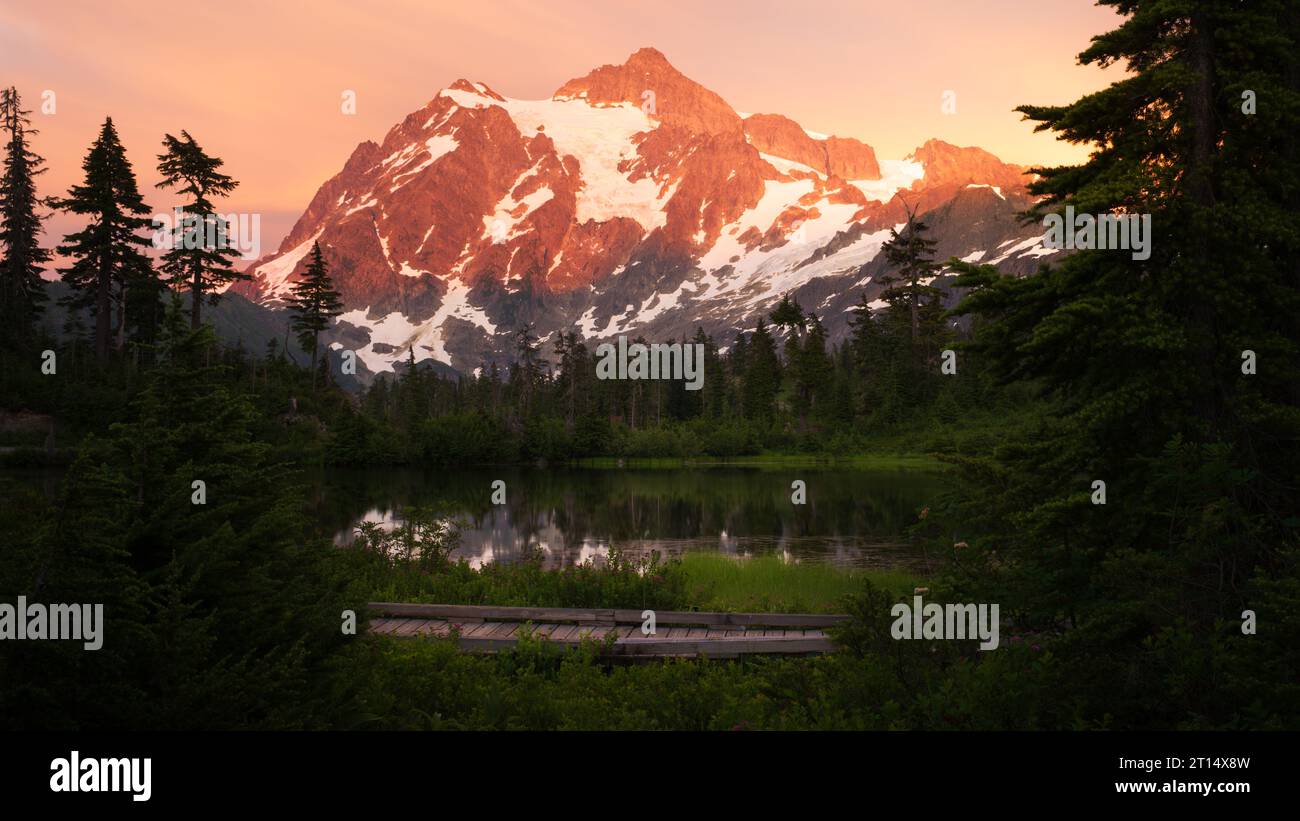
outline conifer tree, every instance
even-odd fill
[[[28,111],[23,110],[17,88],[10,87],[0,90],[0,134],[4,135],[5,153],[0,181],[0,326],[5,334],[20,338],[26,335],[35,319],[43,309],[46,296],[41,274],[44,266],[51,258],[50,252],[38,244],[44,215],[36,213],[40,201],[36,194],[34,178],[44,172],[44,159],[29,149],[28,136],[39,132],[29,128]]]
[[[67,197],[55,201],[58,208],[89,219],[85,229],[65,236],[59,248],[61,254],[72,259],[70,267],[59,269],[63,280],[73,290],[66,304],[74,311],[88,308],[94,316],[93,346],[96,357],[102,361],[108,357],[113,333],[111,310],[115,303],[118,310],[118,327],[124,329],[127,304],[133,290],[137,294],[158,294],[146,284],[155,277],[150,259],[143,250],[150,240],[138,232],[150,228],[149,210],[138,190],[135,176],[111,118],[107,118],[83,163],[84,182],[71,188]]]
[[[882,280],[888,287],[881,297],[891,302],[905,301],[910,311],[912,341],[916,343],[921,335],[921,300],[932,301],[938,298],[938,290],[922,284],[920,280],[931,275],[936,267],[931,256],[937,241],[927,238],[928,226],[917,219],[912,208],[905,205],[907,212],[907,221],[901,233],[894,228],[890,229],[891,237],[882,247],[884,257],[894,271]]]
[[[176,289],[190,291],[191,326],[196,329],[201,322],[201,303],[205,294],[214,306],[219,299],[219,290],[223,285],[252,278],[234,269],[231,260],[240,253],[230,240],[227,221],[216,212],[213,198],[226,196],[240,184],[219,170],[225,162],[205,152],[187,131],[182,131],[180,139],[167,133],[164,138],[165,153],[158,155],[158,172],[164,176],[158,188],[175,188],[189,200],[183,204],[183,219],[175,228],[173,247],[163,256],[162,271],[169,284]]]
[[[781,371],[774,340],[764,320],[760,317],[755,331],[749,338],[745,353],[746,361],[743,383],[743,399],[746,417],[757,420],[770,420],[773,414],[776,397],[780,389]]]
[[[319,334],[329,328],[332,319],[343,312],[339,292],[335,290],[318,242],[313,244],[307,267],[301,279],[294,284],[292,294],[288,301],[291,314],[290,324],[304,350],[311,354],[310,368],[313,375],[313,388],[316,382]]]
[[[964,272],[957,284],[976,288],[959,308],[986,321],[969,349],[1004,379],[1036,386],[1053,405],[1030,440],[968,467],[972,492],[960,515],[969,530],[998,547],[1003,590],[1029,623],[1068,628],[1071,699],[1107,689],[1106,719],[1135,726],[1195,713],[1198,723],[1214,719],[1198,701],[1221,687],[1211,672],[1234,667],[1224,655],[1253,640],[1223,626],[1257,605],[1258,579],[1295,570],[1295,497],[1300,457],[1300,223],[1300,172],[1293,136],[1300,127],[1300,22],[1290,2],[1223,3],[1206,0],[1101,0],[1124,16],[1117,29],[1094,38],[1080,63],[1129,66],[1127,77],[1066,106],[1022,106],[1027,119],[1093,151],[1082,165],[1037,169],[1038,216],[1072,205],[1077,213],[1150,216],[1146,247],[1080,251],[1028,278],[999,277],[983,267]],[[1269,365],[1247,372],[1247,351]],[[1243,691],[1262,713],[1276,708]],[[1294,598],[1279,613],[1300,607]],[[1102,505],[1096,482],[1105,482]]]

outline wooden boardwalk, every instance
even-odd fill
[[[459,648],[471,652],[496,652],[514,646],[525,632],[563,646],[576,646],[585,639],[602,640],[615,636],[606,653],[613,656],[640,657],[703,656],[711,658],[729,658],[758,654],[802,654],[830,652],[836,648],[825,629],[848,618],[840,615],[766,614],[655,611],[656,632],[652,635],[642,635],[642,610],[509,607],[421,604],[371,603],[370,633],[401,638],[428,635],[448,637],[457,629]]]

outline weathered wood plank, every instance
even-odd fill
[[[466,622],[472,620],[492,621],[583,622],[601,622],[638,625],[643,621],[640,609],[607,609],[518,607],[375,602],[367,605],[372,612],[387,617],[442,619]],[[677,626],[743,626],[824,628],[843,622],[848,616],[835,614],[732,613],[680,611],[656,611],[656,625]]]
[[[656,625],[683,626],[756,626],[785,627],[829,627],[845,621],[849,616],[836,614],[782,614],[701,612],[685,611],[655,611]],[[643,621],[640,610],[621,610],[614,610],[616,623],[639,623]]]
[[[586,638],[600,640],[611,634],[617,638],[609,651],[611,655],[645,658],[676,656],[701,656],[711,658],[731,658],[751,654],[793,654],[831,652],[836,648],[822,627],[825,620],[842,618],[779,613],[780,618],[797,622],[784,627],[748,618],[757,614],[680,614],[685,621],[681,623],[670,617],[665,625],[660,625],[656,635],[642,635],[640,614],[619,625],[614,620],[634,611],[584,610],[565,608],[493,608],[429,605],[393,605],[399,612],[372,618],[368,630],[373,633],[403,638],[419,635],[449,636],[453,627],[460,627],[460,649],[470,652],[497,652],[515,646],[524,630],[531,629],[535,635],[571,647]],[[538,623],[525,624],[526,619],[488,617],[488,611],[507,611],[510,616],[545,613],[557,616]],[[431,610],[449,613],[440,617],[421,615]],[[381,613],[389,605],[371,605]],[[797,624],[801,619],[811,619],[813,624]],[[734,622],[730,617],[744,617]]]

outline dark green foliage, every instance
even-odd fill
[[[40,245],[41,224],[45,216],[36,212],[40,202],[36,193],[35,178],[44,171],[44,160],[29,148],[28,136],[39,133],[30,128],[29,113],[21,108],[21,99],[15,87],[0,89],[0,131],[6,134],[3,174],[0,178],[0,330],[6,343],[25,343],[46,298],[41,272],[52,254]]]
[[[1128,17],[1116,30],[1097,38],[1080,59],[1088,63],[1130,62],[1134,75],[1067,106],[1021,108],[1027,117],[1073,141],[1098,145],[1087,164],[1039,170],[1040,212],[1072,204],[1078,212],[1150,214],[1150,259],[1122,250],[1082,251],[1023,280],[1001,277],[988,267],[962,266],[960,284],[975,289],[957,310],[979,318],[968,353],[991,364],[1001,381],[1034,388],[1048,410],[1030,435],[963,465],[970,491],[949,517],[976,549],[965,584],[1017,610],[1024,622],[1060,638],[1056,653],[1069,667],[1064,686],[1093,719],[1127,726],[1297,725],[1293,694],[1282,683],[1296,678],[1293,656],[1263,634],[1294,628],[1293,596],[1300,490],[1300,263],[1296,214],[1300,176],[1290,135],[1300,123],[1300,23],[1287,3],[1108,2]],[[1242,90],[1259,95],[1259,115],[1242,112]],[[1259,617],[1258,635],[1242,635],[1241,624],[1248,609]],[[1272,676],[1267,695],[1232,688]],[[1106,504],[1093,504],[1092,482],[1106,482]],[[1259,357],[1255,374],[1243,367],[1246,350]]]
[[[334,288],[318,242],[314,243],[309,255],[307,268],[299,281],[294,284],[292,294],[288,301],[291,314],[290,327],[298,336],[301,346],[311,354],[310,369],[315,379],[318,351],[319,334],[330,327],[332,319],[344,311],[338,292]]]
[[[86,228],[66,236],[59,247],[59,253],[72,259],[71,265],[60,270],[64,282],[72,289],[66,304],[73,316],[87,309],[94,318],[93,347],[96,358],[103,362],[112,347],[120,351],[125,344],[128,314],[134,317],[151,342],[156,327],[160,290],[151,262],[143,249],[150,243],[140,232],[150,228],[149,209],[141,197],[134,174],[111,118],[107,118],[83,163],[84,182],[71,188],[67,197],[57,200],[58,208],[88,219]],[[115,324],[112,315],[113,305],[117,310]]]
[[[213,305],[219,300],[221,286],[251,277],[234,269],[231,260],[240,253],[229,240],[229,227],[225,219],[216,212],[213,198],[227,196],[239,183],[219,170],[224,164],[222,159],[207,154],[188,132],[182,130],[180,139],[168,133],[163,140],[165,152],[158,156],[158,171],[163,177],[158,188],[174,188],[188,200],[183,204],[183,219],[175,226],[173,247],[163,256],[162,273],[173,288],[190,291],[191,326],[196,329],[201,323],[201,306],[205,294]]]

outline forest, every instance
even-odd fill
[[[1293,729],[1300,727],[1300,200],[1300,21],[1282,0],[1239,5],[1108,0],[1125,18],[1079,56],[1085,65],[1128,61],[1126,79],[1066,105],[1020,107],[1034,127],[1094,148],[1086,164],[1036,169],[1034,221],[1061,210],[1150,215],[1149,256],[1112,249],[1078,250],[1024,278],[956,260],[935,260],[923,213],[896,231],[885,249],[893,271],[883,310],[858,309],[849,338],[831,345],[820,318],[789,296],[736,339],[628,340],[703,345],[705,379],[697,392],[677,380],[600,380],[592,344],[569,330],[543,343],[529,325],[515,329],[513,358],[454,376],[414,360],[355,394],[340,384],[339,357],[319,340],[341,308],[320,249],[315,248],[286,315],[296,346],[252,350],[220,340],[205,313],[242,274],[206,229],[238,182],[189,132],[161,135],[157,163],[146,175],[130,165],[112,120],[107,119],[83,161],[84,182],[48,201],[35,194],[44,159],[18,89],[5,89],[0,111],[5,147],[0,208],[0,597],[104,604],[105,640],[95,653],[71,643],[0,642],[0,726],[10,729],[428,728],[643,729]],[[1007,648],[981,653],[974,642],[894,642],[890,608],[913,594],[904,579],[864,576],[833,608],[852,617],[836,636],[844,652],[809,658],[609,666],[592,647],[565,655],[537,641],[491,659],[458,652],[448,641],[398,642],[340,632],[340,615],[382,594],[466,604],[698,608],[681,561],[621,559],[552,571],[532,561],[475,568],[447,559],[456,534],[410,524],[339,550],[308,512],[307,469],[333,465],[550,465],[596,459],[727,460],[795,455],[827,460],[919,454],[946,465],[951,488],[909,526],[908,538],[947,559],[927,585],[933,597],[1000,603]],[[193,236],[152,257],[143,178],[183,200]],[[58,242],[57,289],[41,225],[52,208],[85,222]],[[56,289],[68,322],[55,329],[43,322]],[[27,478],[31,469],[58,470],[52,494]],[[927,279],[946,267],[955,304]],[[405,538],[419,550],[394,553],[385,540]],[[194,481],[206,484],[206,504],[192,503]]]

